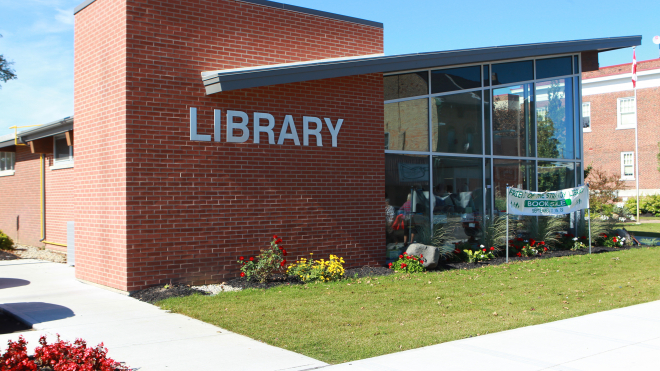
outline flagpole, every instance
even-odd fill
[[[639,124],[638,121],[637,106],[638,108],[637,99],[637,93],[636,84],[637,80],[636,71],[636,64],[635,47],[633,47],[633,67],[632,65],[634,95],[635,109],[635,163],[636,171],[635,169],[636,177],[636,200],[637,210],[636,223],[639,224],[640,222],[639,185],[639,180],[640,176],[639,171],[639,162],[638,139],[638,128]]]

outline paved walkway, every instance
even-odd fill
[[[110,356],[142,371],[157,370],[293,370],[354,371],[463,370],[516,371],[520,370],[581,371],[660,370],[660,301],[643,304],[540,325],[528,327],[332,366],[292,352],[273,347],[181,315],[167,313],[153,306],[122,295],[76,281],[73,276],[73,269],[60,264],[30,260],[0,261],[0,307],[22,317],[38,330],[23,333],[34,348],[41,333],[53,337],[56,332],[69,341],[79,336],[93,345],[103,341],[109,349]],[[18,334],[0,335],[0,347],[4,352],[7,340],[17,338]]]
[[[147,303],[75,280],[73,268],[61,264],[32,260],[0,261],[0,308],[16,315],[32,325],[37,330],[22,333],[29,342],[31,354],[41,335],[46,334],[51,342],[58,332],[64,340],[85,339],[91,347],[103,341],[109,351],[109,356],[141,371],[179,370],[183,371],[200,370],[306,370],[327,364],[296,353],[268,345],[182,315],[169,313]],[[0,352],[5,352],[8,340],[16,340],[19,334],[0,335]]]

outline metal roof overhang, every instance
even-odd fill
[[[68,117],[63,119],[48,123],[33,129],[28,130],[18,133],[18,137],[21,142],[24,143],[43,138],[48,137],[67,132],[73,130],[73,117]]]
[[[388,73],[400,71],[503,60],[560,54],[594,51],[601,52],[640,45],[642,36],[619,37],[505,46],[389,56],[368,57],[351,59],[297,63],[281,65],[207,72],[201,73],[207,95],[225,91],[290,83],[374,73]]]

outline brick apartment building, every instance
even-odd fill
[[[635,125],[638,129],[639,167],[640,176],[639,181],[640,195],[660,194],[660,175],[658,158],[660,139],[660,59],[637,62],[638,75],[637,92],[637,118],[635,122],[635,104],[631,76],[631,63],[606,67],[583,73],[582,103],[585,164],[620,176],[625,182],[626,188],[620,191],[620,195],[624,201],[636,195],[635,162]]]
[[[11,153],[0,182],[5,197],[0,202],[0,228],[20,242],[62,248],[74,239],[77,278],[128,292],[171,281],[198,284],[218,282],[237,276],[237,256],[257,254],[275,233],[282,237],[292,260],[312,252],[317,256],[342,255],[350,266],[385,264],[386,252],[385,196],[396,209],[411,199],[413,217],[420,230],[436,223],[469,219],[472,225],[497,212],[504,195],[504,183],[537,190],[537,168],[543,171],[546,187],[558,189],[580,183],[583,165],[579,119],[579,73],[598,68],[598,52],[640,45],[640,36],[521,45],[391,56],[383,56],[383,27],[379,23],[262,0],[211,0],[162,1],[150,0],[87,0],[75,10],[75,121],[63,120],[18,134],[18,138],[0,138],[0,153]],[[548,132],[551,158],[538,157],[534,102],[553,99],[554,131]],[[507,105],[493,105],[493,97],[507,96]],[[544,89],[551,86],[557,94],[549,96]],[[462,228],[454,238],[467,238]],[[56,166],[60,160],[70,168]]]

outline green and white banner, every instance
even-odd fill
[[[546,215],[558,215],[570,213],[589,208],[589,191],[587,186],[581,186],[581,187],[566,189],[558,191],[546,192],[533,192],[509,187],[507,195],[508,213],[515,215],[529,215],[533,216]]]

